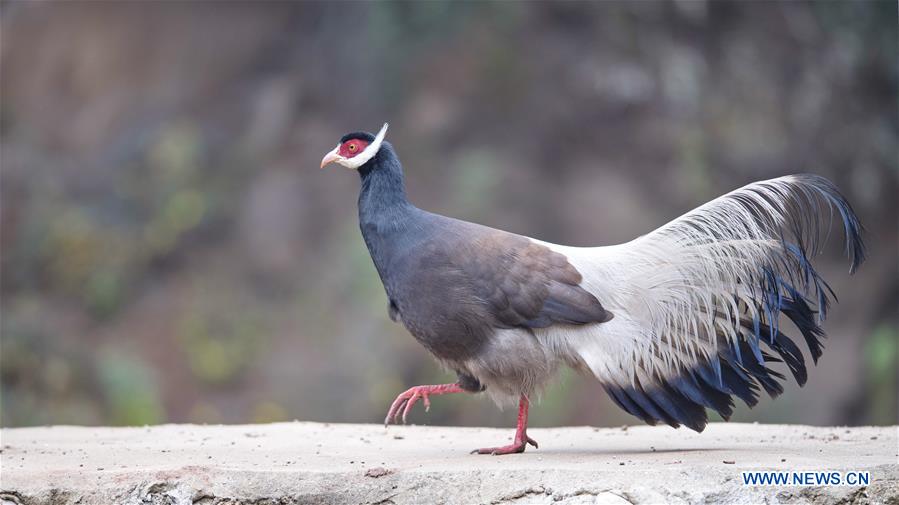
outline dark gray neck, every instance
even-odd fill
[[[360,224],[365,235],[367,228],[374,227],[376,231],[385,232],[404,227],[410,214],[415,208],[408,200],[406,196],[402,167],[390,144],[385,142],[374,157],[368,162],[359,168],[362,184],[358,202]]]

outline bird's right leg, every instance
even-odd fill
[[[461,387],[457,382],[452,384],[430,385],[425,385],[415,386],[398,395],[392,404],[385,419],[385,426],[392,420],[398,424],[401,414],[403,423],[405,424],[407,416],[416,402],[420,399],[423,401],[426,411],[429,410],[430,405],[429,396],[434,395],[469,392]]]
[[[401,414],[403,423],[405,424],[407,416],[416,402],[421,398],[427,411],[430,406],[429,396],[456,393],[474,393],[483,391],[485,387],[475,378],[457,371],[459,379],[456,383],[437,385],[423,385],[413,387],[398,395],[392,404],[385,419],[385,426],[392,420],[398,422]]]

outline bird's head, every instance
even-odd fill
[[[386,122],[376,136],[366,132],[361,132],[351,133],[343,136],[337,146],[331,151],[324,156],[321,162],[321,169],[333,162],[337,163],[351,169],[357,169],[373,158],[380,149],[388,128],[388,124]]]

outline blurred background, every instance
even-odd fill
[[[319,171],[318,162],[346,132],[392,124],[389,136],[405,165],[411,199],[430,210],[559,243],[588,246],[625,242],[724,192],[755,180],[804,171],[826,175],[847,194],[866,226],[871,259],[853,278],[836,239],[817,263],[841,299],[827,320],[827,350],[803,391],[793,383],[776,403],[765,398],[755,410],[739,409],[735,420],[819,424],[896,424],[899,283],[896,8],[894,2],[309,2],[6,2],[0,4],[2,268],[1,309],[2,426],[53,424],[122,425],[171,422],[238,423],[289,420],[380,422],[394,396],[411,385],[453,381],[401,327],[388,321],[385,295],[359,233],[356,212],[358,175],[340,167]],[[532,412],[532,426],[638,423],[611,404],[597,383],[566,373]],[[515,413],[498,411],[487,398],[443,397],[411,416],[416,423],[511,426]]]

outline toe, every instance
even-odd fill
[[[407,417],[409,413],[412,409],[415,403],[419,399],[419,395],[420,394],[416,393],[405,403],[405,407],[402,411],[402,418],[403,424],[407,424]]]
[[[472,454],[504,455],[518,453],[523,453],[525,450],[526,444],[515,444],[511,445],[498,447],[475,449],[470,453]]]

